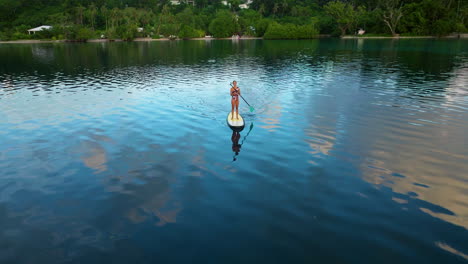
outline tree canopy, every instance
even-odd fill
[[[271,38],[310,38],[320,34],[342,35],[355,33],[360,27],[373,34],[431,35],[445,35],[454,32],[466,32],[468,27],[468,1],[460,0],[286,0],[253,0],[248,9],[239,9],[244,0],[229,0],[225,6],[221,0],[197,0],[193,3],[183,0],[177,5],[173,5],[167,0],[0,0],[0,40],[36,38],[69,39],[82,40],[104,36],[112,39],[116,38],[130,40],[136,37],[146,37],[177,36],[181,38],[201,37],[208,34],[217,37],[228,37],[234,34]],[[53,25],[52,30],[28,36],[27,29],[41,25]]]

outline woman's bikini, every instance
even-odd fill
[[[232,99],[234,100],[238,100],[238,91],[235,87],[233,93],[233,94],[236,93],[236,95],[232,95]]]

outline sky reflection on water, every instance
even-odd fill
[[[388,263],[463,263],[468,253],[468,152],[466,147],[468,126],[468,43],[464,40],[358,40],[272,41],[192,41],[186,42],[0,45],[0,223],[5,229],[0,235],[0,261],[59,263],[140,262],[241,262],[251,261],[275,263],[291,262]],[[245,104],[240,105],[247,125],[241,135],[242,148],[233,163],[232,132],[224,123],[229,108],[229,81],[238,80],[244,96],[257,109],[251,114]],[[251,123],[253,127],[245,141]]]

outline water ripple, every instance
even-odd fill
[[[249,262],[255,256],[273,263],[325,259],[329,262],[352,263],[393,261],[406,264],[409,260],[437,263],[465,261],[467,253],[468,207],[467,190],[468,152],[464,142],[468,142],[468,50],[456,41],[426,40],[405,41],[325,40],[307,41],[217,41],[126,43],[0,46],[0,100],[0,220],[4,231],[0,233],[0,244],[9,246],[8,252],[0,249],[0,260],[30,263],[27,254],[45,263],[94,263],[99,258],[134,263],[135,257],[120,255],[127,252],[153,260],[177,262],[201,262],[206,255],[239,256],[232,262]],[[229,83],[237,79],[245,98],[256,110],[252,113],[243,101],[240,110],[247,122],[238,144],[243,144],[236,156],[235,134],[225,125],[226,114],[230,111]],[[434,57],[439,63],[425,63],[423,57]]]

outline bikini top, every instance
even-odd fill
[[[239,94],[238,95],[239,90],[238,89],[234,89],[232,97],[233,99],[237,99]]]

